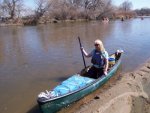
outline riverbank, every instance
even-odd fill
[[[119,81],[112,87],[106,91],[102,93],[98,94],[99,99],[94,99],[90,102],[80,107],[81,108],[74,113],[150,113],[150,60],[140,68],[133,72],[128,73],[124,74],[120,81]]]
[[[56,23],[68,23],[79,22],[83,22],[96,21],[100,21],[104,23],[108,23],[109,21],[116,20],[122,20],[122,18],[120,17],[115,17],[113,18],[107,18],[93,19],[68,19],[64,20],[50,19],[40,18],[42,19],[37,20],[33,18],[25,19],[20,19],[19,22],[16,22],[16,20],[9,20],[4,22],[0,22],[0,27],[7,26],[34,26],[43,24]],[[125,20],[125,16],[123,19],[123,21],[126,20],[131,18],[126,18]]]
[[[65,23],[80,22],[95,21],[97,20],[90,20],[84,19],[70,20],[59,20],[53,19],[45,21],[47,20],[41,20],[37,21],[33,19],[31,20],[21,20],[23,21],[18,23],[6,22],[0,22],[0,27],[7,26],[33,26],[34,24],[34,26],[42,24],[57,23]]]

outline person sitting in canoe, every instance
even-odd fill
[[[91,53],[88,54],[83,47],[81,47],[81,51],[82,51],[85,57],[92,57],[91,61],[93,65],[92,66],[88,71],[87,73],[89,77],[95,78],[96,79],[102,75],[107,75],[108,65],[108,59],[109,57],[107,51],[105,49],[101,40],[97,39],[94,43],[95,49],[92,50]]]

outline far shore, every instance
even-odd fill
[[[0,27],[7,26],[33,26],[34,24],[34,26],[42,24],[55,23],[60,23],[69,22],[67,23],[72,22],[82,22],[95,21],[99,21],[103,22],[103,19],[97,19],[99,20],[95,19],[75,19],[69,20],[71,19],[61,20],[52,19],[46,20],[43,19],[39,20],[30,19],[24,20],[20,20],[19,18],[19,22],[17,19],[18,22],[15,21],[17,20],[10,20],[10,22],[8,21],[4,22],[0,22]],[[127,19],[131,19],[130,18],[114,17],[116,18],[112,18],[108,19],[111,21],[112,20],[118,20],[118,19],[122,21],[123,18],[123,21]],[[136,17],[130,17],[132,18],[136,18]],[[141,18],[142,17],[138,17],[137,18]],[[16,22],[13,22],[14,21]]]
[[[27,26],[25,25],[29,26],[36,25],[44,24],[53,23],[57,23],[70,22],[82,22],[91,21],[89,20],[84,19],[72,20],[59,20],[51,19],[53,20],[45,21],[40,21],[37,23],[32,23],[32,21],[28,23],[24,22],[18,23],[13,23],[5,22],[1,22],[0,25],[1,27],[6,26]],[[94,19],[93,21],[95,21]]]

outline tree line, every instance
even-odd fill
[[[150,8],[143,8],[139,9],[136,9],[135,11],[138,16],[150,16]]]
[[[57,18],[64,19],[72,18],[76,18],[76,16],[79,16],[79,18],[92,18],[95,16],[99,15],[103,12],[104,13],[106,13],[111,10],[111,0],[35,0],[35,5],[34,3],[35,8],[33,10],[34,14],[33,15],[37,17],[35,18],[39,18],[43,16],[44,15],[46,15]],[[15,17],[19,17],[22,15],[29,15],[25,13],[27,13],[27,10],[24,5],[23,0],[1,0],[0,4],[1,14],[1,15],[5,16],[9,16],[9,18],[14,19]]]
[[[83,19],[90,20],[97,19],[101,19],[105,17],[112,18],[114,18],[118,16],[132,16],[136,14],[134,13],[140,14],[144,14],[148,11],[144,10],[144,12],[142,9],[133,11],[131,10],[132,6],[132,3],[128,1],[123,2],[119,7],[112,5],[112,0],[34,0],[34,8],[32,9],[28,8],[28,6],[25,6],[24,1],[22,0],[0,0],[0,18],[4,18],[10,20],[14,20],[19,19],[24,20],[25,23],[27,19],[36,23],[41,20],[43,21],[54,20],[74,20]]]

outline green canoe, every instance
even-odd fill
[[[55,113],[61,109],[61,108],[65,107],[70,104],[80,99],[89,94],[100,87],[101,86],[111,78],[115,73],[119,67],[120,66],[122,53],[121,52],[119,56],[116,57],[116,53],[109,56],[115,56],[116,58],[115,59],[115,64],[109,68],[108,75],[104,75],[97,79],[92,79],[93,81],[75,90],[71,91],[70,91],[67,93],[62,95],[58,95],[50,98],[38,98],[37,101],[42,112],[43,113]],[[80,77],[82,77],[81,75]]]

